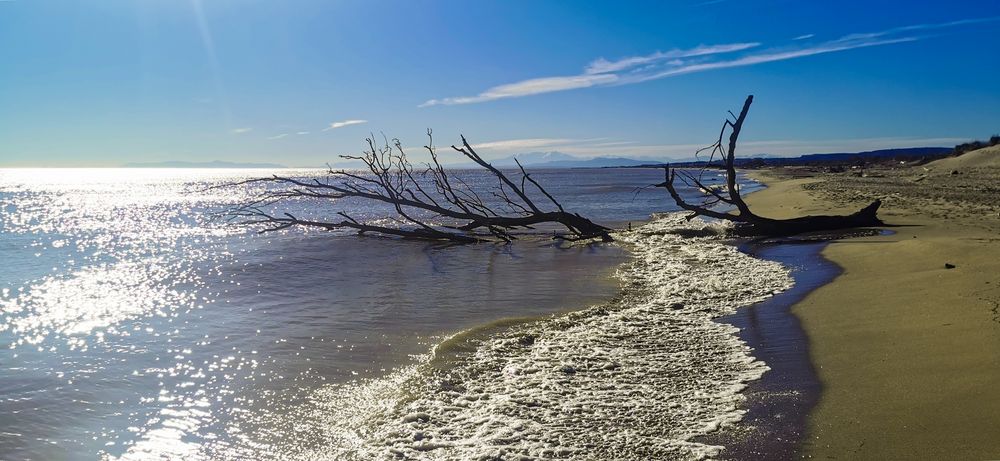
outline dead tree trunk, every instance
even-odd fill
[[[516,238],[513,231],[544,223],[554,223],[562,226],[566,232],[555,237],[567,240],[601,239],[610,242],[609,229],[577,214],[565,211],[560,203],[518,163],[520,178],[516,182],[482,158],[462,136],[462,147],[450,146],[489,172],[498,182],[489,191],[477,190],[441,165],[433,142],[432,131],[428,130],[430,162],[425,163],[425,168],[418,170],[410,163],[399,140],[380,144],[372,137],[367,139],[368,149],[360,156],[340,156],[344,158],[363,162],[367,171],[329,170],[327,180],[275,176],[244,181],[230,185],[261,183],[278,184],[277,188],[267,190],[251,203],[229,210],[228,215],[244,224],[264,224],[270,226],[260,232],[280,230],[295,226],[317,227],[329,230],[344,229],[410,238],[468,243],[490,241],[510,241]],[[339,211],[340,221],[324,221],[301,219],[289,213],[276,213],[271,210],[280,202],[299,199],[319,199],[326,200],[353,199],[389,205],[394,211],[394,226],[359,221],[345,211]],[[546,198],[555,209],[546,210],[529,196],[529,186]]]
[[[862,227],[875,227],[885,224],[875,215],[882,202],[877,200],[852,215],[818,216],[807,216],[789,219],[775,219],[758,216],[752,212],[741,196],[737,182],[737,174],[735,166],[735,153],[738,139],[753,99],[751,94],[746,100],[739,115],[731,114],[736,120],[726,119],[720,131],[718,140],[711,145],[696,152],[696,155],[710,149],[710,154],[707,164],[696,174],[665,166],[665,182],[654,185],[666,189],[679,207],[692,212],[688,219],[699,215],[734,222],[733,232],[738,235],[749,236],[783,236],[810,232]],[[726,185],[724,191],[705,185],[701,176],[717,155],[721,158],[726,175]],[[703,203],[697,205],[686,202],[675,189],[675,181],[678,177],[687,185],[697,187],[705,193],[706,197]],[[735,209],[731,212],[720,212],[710,208],[719,204],[727,204]],[[727,146],[723,143],[726,130],[730,131]]]

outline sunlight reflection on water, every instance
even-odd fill
[[[271,442],[289,443],[287,435],[315,431],[305,423],[276,427],[281,418],[267,416],[292,411],[323,386],[383,375],[427,350],[443,334],[507,316],[542,314],[596,302],[614,292],[614,283],[602,276],[623,258],[617,247],[601,246],[555,251],[551,242],[534,241],[508,247],[488,245],[451,247],[393,240],[373,240],[298,231],[262,236],[211,218],[211,213],[245,200],[254,192],[247,188],[206,189],[211,185],[269,174],[258,170],[11,169],[0,172],[0,452],[15,458],[88,459],[99,457],[196,459],[209,453],[260,451],[281,459],[281,449]],[[589,199],[597,210],[610,200],[628,203],[620,209],[605,209],[599,217],[612,222],[641,218],[663,203],[660,195],[631,203],[632,187],[607,188],[601,184],[622,182],[621,175],[547,173],[551,191],[584,208]],[[658,178],[659,172],[623,172],[625,180],[641,186]],[[296,205],[318,214],[322,209],[309,203]]]
[[[233,180],[234,172],[198,171],[180,173],[169,170],[59,169],[4,170],[0,175],[0,192],[3,196],[2,232],[26,243],[16,266],[3,274],[15,282],[20,274],[48,273],[11,293],[9,288],[0,304],[4,317],[3,326],[19,337],[12,345],[39,344],[49,335],[59,335],[79,347],[82,336],[96,329],[112,327],[127,319],[143,315],[174,316],[178,310],[198,307],[194,293],[176,289],[182,285],[199,285],[196,267],[208,261],[223,262],[229,254],[208,243],[239,232],[231,227],[212,225],[203,211],[243,199],[246,191],[217,189],[205,194],[205,185],[222,180]],[[98,337],[120,331],[98,332]]]

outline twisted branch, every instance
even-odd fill
[[[489,192],[489,201],[465,181],[444,168],[433,145],[433,132],[427,130],[428,143],[425,147],[431,158],[422,171],[415,170],[399,140],[376,142],[374,135],[366,139],[367,149],[360,156],[342,155],[345,159],[362,161],[366,167],[363,173],[330,169],[326,180],[274,176],[232,183],[226,186],[266,183],[279,185],[277,189],[268,189],[251,202],[227,211],[228,216],[244,224],[269,225],[260,232],[281,230],[294,226],[316,227],[329,230],[345,229],[411,238],[460,242],[509,241],[516,239],[515,229],[532,229],[534,225],[545,223],[560,224],[566,232],[555,237],[571,240],[598,238],[609,242],[609,230],[577,214],[566,212],[560,203],[518,163],[521,175],[520,185],[482,158],[463,136],[461,147],[450,146],[497,178],[497,184]],[[343,211],[336,213],[344,219],[337,221],[321,221],[301,219],[289,213],[277,213],[266,210],[286,201],[304,199],[336,200],[350,198],[390,205],[394,211],[397,227],[361,222]],[[548,199],[556,209],[547,212],[530,198],[528,184]]]
[[[668,165],[664,167],[665,181],[653,186],[665,188],[679,207],[692,213],[686,218],[691,219],[699,215],[734,222],[734,232],[743,235],[791,235],[806,232],[831,230],[856,227],[875,227],[885,224],[875,216],[882,201],[877,200],[854,214],[841,216],[808,216],[782,220],[763,217],[754,214],[741,196],[737,182],[737,174],[735,166],[735,154],[739,136],[753,100],[753,95],[748,95],[738,116],[729,111],[733,119],[727,118],[723,123],[716,141],[710,145],[695,152],[697,158],[705,150],[710,151],[709,158],[696,175],[690,172],[677,170]],[[717,156],[721,158],[726,176],[726,193],[704,184],[703,175]],[[678,178],[686,185],[699,188],[706,196],[701,204],[691,204],[681,197],[674,185]],[[718,204],[724,204],[736,208],[733,212],[720,212],[710,208]],[[723,142],[727,129],[730,133],[727,145]]]

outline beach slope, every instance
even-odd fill
[[[753,172],[770,187],[747,198],[750,204],[760,215],[781,218],[813,213],[850,212],[878,197],[886,202],[880,214],[896,234],[834,241],[823,251],[824,256],[845,269],[832,283],[816,290],[793,308],[809,338],[812,358],[824,387],[820,402],[810,418],[804,455],[825,459],[1000,459],[1000,269],[1000,193],[996,185],[1000,176],[1000,153],[986,151],[961,160],[951,159],[920,166],[835,174],[782,170]]]

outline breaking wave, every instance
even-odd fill
[[[634,230],[616,236],[635,256],[617,272],[623,290],[612,302],[571,313],[538,319],[512,320],[455,335],[436,347],[427,357],[382,379],[326,388],[312,396],[308,411],[295,415],[305,437],[323,442],[296,456],[305,459],[637,459],[702,459],[719,455],[723,447],[694,442],[694,438],[741,419],[744,383],[760,377],[768,367],[751,356],[750,349],[735,336],[736,328],[712,320],[792,286],[789,272],[778,263],[754,259],[721,240],[721,228],[698,220],[686,222],[680,214],[665,214]]]

